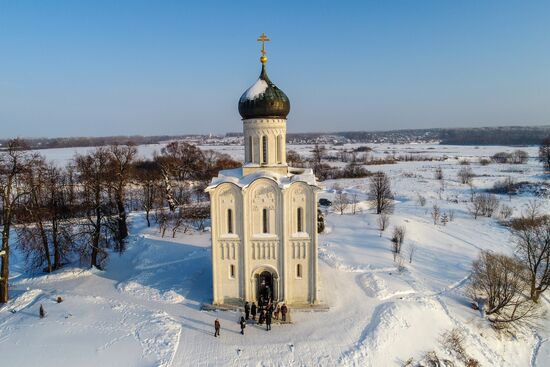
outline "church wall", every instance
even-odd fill
[[[225,183],[216,188],[211,194],[211,202],[218,205],[212,205],[212,237],[213,241],[212,254],[214,299],[214,303],[232,303],[239,302],[243,299],[244,295],[242,284],[244,283],[243,262],[243,223],[242,219],[243,213],[241,189],[235,185],[229,183]],[[231,213],[230,223],[228,218]]]
[[[286,191],[285,196],[287,245],[287,254],[286,259],[287,267],[286,271],[287,283],[287,302],[291,303],[308,303],[315,298],[313,295],[315,285],[313,281],[316,257],[313,248],[316,243],[316,217],[312,213],[316,212],[316,195],[314,190],[306,184],[298,182],[293,184]],[[301,217],[301,232],[298,223],[299,217]],[[300,207],[301,214],[297,214]]]
[[[278,282],[281,282],[282,254],[282,231],[283,227],[282,218],[282,206],[283,202],[280,189],[276,183],[269,179],[258,179],[251,184],[244,192],[245,232],[246,254],[247,266],[245,270],[247,279],[246,286],[247,299],[251,301],[255,301],[255,286],[254,271],[266,267],[274,269],[279,276]],[[267,208],[268,226],[268,233],[264,233],[263,222],[263,210]],[[282,286],[278,287],[278,296],[282,297]]]

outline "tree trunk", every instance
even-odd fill
[[[0,272],[0,303],[4,304],[8,302],[9,296],[8,282],[9,278],[9,227],[5,220],[4,224],[2,236],[2,247],[0,251],[4,251],[4,253],[1,257],[2,261]]]
[[[54,260],[53,269],[55,270],[61,268],[61,260],[60,247],[58,235],[58,224],[56,219],[52,219],[52,240],[54,251]]]
[[[128,229],[126,221],[127,216],[124,204],[124,195],[121,191],[120,187],[117,193],[117,197],[116,201],[118,213],[118,235],[120,241],[124,240],[128,235]]]
[[[38,221],[38,225],[40,232],[41,238],[43,245],[47,262],[47,272],[50,273],[52,272],[52,266],[50,254],[48,238],[41,220]]]

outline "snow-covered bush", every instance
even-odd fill
[[[487,318],[498,330],[509,326],[518,327],[525,325],[530,325],[540,316],[537,304],[531,301],[526,295],[529,291],[528,271],[524,265],[516,259],[505,255],[483,251],[477,260],[473,262],[472,272],[468,292],[474,304],[485,314]]]
[[[392,250],[394,258],[394,262],[395,261],[397,256],[400,255],[405,236],[406,231],[404,226],[396,226],[393,231],[392,238],[391,237],[392,246]]]
[[[475,176],[472,169],[469,167],[465,167],[463,168],[462,168],[458,171],[457,176],[462,184],[470,184]]]

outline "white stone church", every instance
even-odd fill
[[[245,162],[241,168],[221,171],[206,189],[211,198],[212,241],[213,305],[241,305],[246,301],[260,301],[285,302],[292,306],[306,306],[319,304],[318,287],[317,193],[320,189],[311,169],[288,167],[286,160],[286,123],[290,108],[289,98],[267,77],[265,52],[262,44],[262,69],[258,80],[241,96],[238,107],[243,123],[245,154]],[[263,34],[261,41],[267,40]]]

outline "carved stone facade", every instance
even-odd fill
[[[264,59],[260,76],[257,82],[245,92],[239,101],[239,111],[243,119],[245,161],[242,168],[221,171],[206,190],[210,194],[211,206],[213,304],[231,304],[242,305],[244,301],[255,302],[285,302],[291,305],[313,305],[319,303],[318,288],[317,195],[319,188],[311,169],[299,169],[288,167],[286,160],[286,117],[290,110],[290,103],[286,95],[271,82],[267,76]]]

